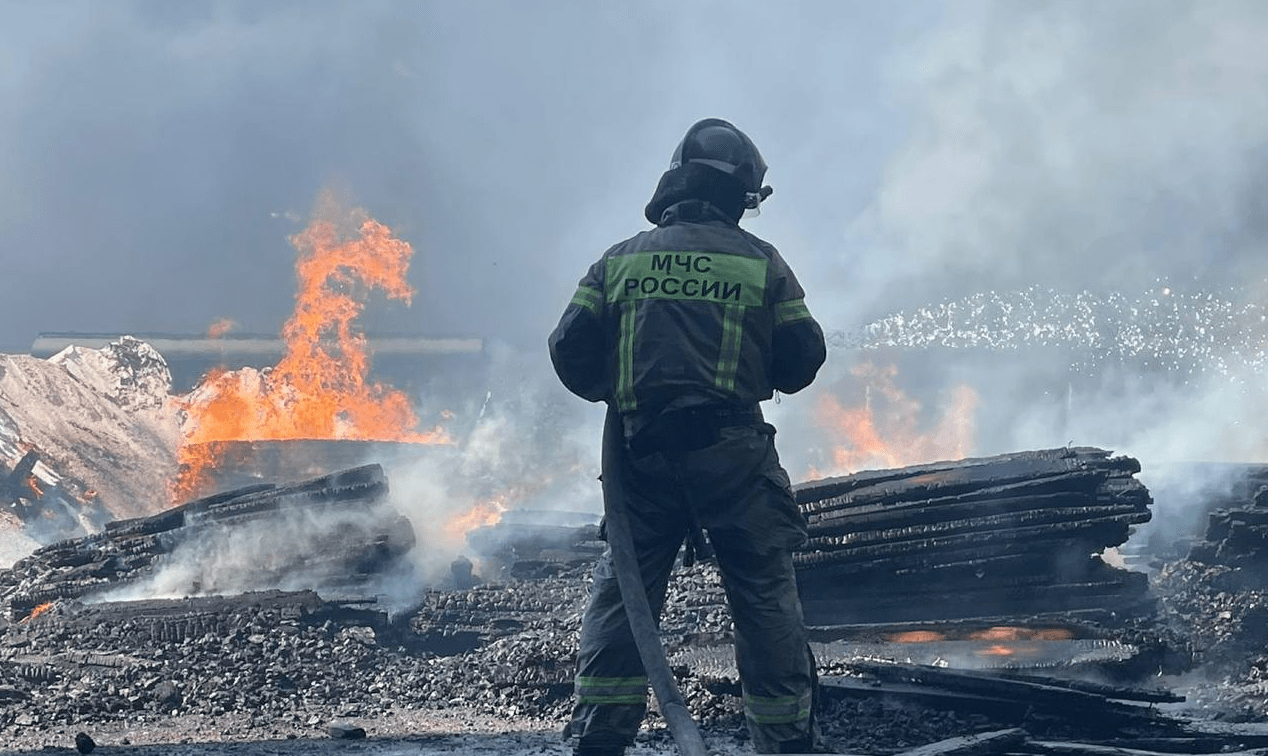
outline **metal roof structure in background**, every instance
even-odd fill
[[[39,334],[30,347],[30,355],[46,359],[71,346],[100,349],[128,334],[151,345],[165,358],[172,373],[174,391],[181,392],[191,389],[212,369],[236,369],[249,366],[259,368],[275,365],[286,352],[285,340],[277,336],[254,334],[230,335],[214,338],[202,334],[45,332]],[[479,337],[435,337],[416,335],[385,335],[366,337],[367,350],[371,358],[375,377],[403,387],[435,375],[454,363],[483,363],[485,356],[485,340]]]

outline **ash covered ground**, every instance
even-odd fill
[[[589,567],[577,564],[553,576],[484,584],[463,590],[429,591],[422,606],[385,624],[371,616],[323,615],[316,602],[308,613],[270,595],[239,597],[221,606],[215,626],[194,626],[189,620],[101,622],[90,607],[67,601],[26,622],[8,625],[0,639],[1,734],[13,752],[71,746],[75,732],[87,732],[112,753],[147,753],[144,744],[186,744],[189,753],[288,753],[338,751],[381,753],[444,751],[535,753],[567,752],[561,733],[569,708],[576,644]],[[1226,589],[1227,570],[1178,561],[1159,572],[1160,622],[1171,624],[1173,646],[1191,649],[1198,664],[1188,674],[1163,681],[1191,697],[1180,708],[1202,718],[1261,722],[1268,714],[1263,617],[1268,610],[1265,590]],[[1002,723],[977,713],[825,695],[819,715],[827,734],[854,753],[888,753],[950,737],[999,729]],[[713,567],[698,564],[675,578],[662,625],[670,652],[707,639],[726,638],[730,628],[719,579]],[[678,665],[679,685],[713,747],[727,753],[748,753],[735,682]],[[649,752],[673,750],[662,720],[653,712],[639,742]],[[453,640],[473,647],[447,656],[435,652],[446,632],[483,627],[482,637]],[[369,739],[353,743],[328,737],[331,724],[363,727]],[[42,666],[29,660],[42,654],[49,659]]]
[[[256,591],[220,597],[206,594],[164,603],[100,603],[55,596],[37,616],[14,616],[0,623],[0,737],[9,753],[73,748],[75,733],[91,734],[105,753],[567,753],[561,734],[570,707],[576,643],[594,549],[587,558],[537,563],[526,577],[514,572],[467,587],[430,590],[420,600],[388,608],[310,591]],[[126,342],[100,355],[72,352],[57,363],[7,357],[0,375],[0,395],[15,397],[0,416],[0,451],[7,469],[17,470],[35,447],[41,456],[18,491],[27,520],[8,512],[17,554],[34,548],[33,521],[43,542],[95,532],[109,519],[155,510],[154,502],[137,499],[155,486],[132,477],[134,469],[170,470],[174,462],[163,426],[164,368],[140,343]],[[1186,703],[1169,705],[1169,712],[1228,722],[1262,722],[1268,719],[1268,597],[1262,564],[1219,565],[1174,558],[1154,568],[1150,580],[1158,612],[1134,621],[1162,643],[1171,662],[1151,681],[1187,695]],[[889,754],[941,739],[990,731],[1015,724],[957,706],[852,696],[825,689],[819,715],[827,736],[851,752]],[[719,578],[706,563],[676,574],[662,625],[671,660],[682,651],[729,641],[730,623]],[[722,753],[749,753],[733,671],[681,662],[674,669],[693,714],[703,725],[711,747]],[[673,751],[663,721],[653,711],[634,754]],[[143,437],[144,444],[106,443],[101,454],[78,457],[79,442],[94,435]],[[70,566],[91,580],[121,569],[121,558]],[[356,741],[332,738],[330,727],[360,727],[368,737]],[[820,666],[824,676],[854,674],[836,659]],[[1090,677],[1114,678],[1111,667],[1087,672]],[[46,415],[62,426],[42,428]],[[90,411],[106,396],[107,410]],[[0,582],[16,585],[16,572]]]

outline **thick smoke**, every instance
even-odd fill
[[[949,18],[904,55],[895,80],[917,103],[906,144],[890,157],[872,203],[848,227],[834,289],[858,294],[810,301],[844,332],[864,332],[851,346],[897,345],[896,360],[912,393],[930,401],[961,382],[980,395],[975,453],[1078,443],[1104,446],[1140,458],[1160,503],[1170,495],[1161,468],[1179,461],[1264,460],[1262,433],[1252,425],[1268,402],[1261,380],[1262,296],[1268,265],[1262,251],[1268,103],[1259,93],[1268,62],[1259,40],[1268,29],[1268,8],[1252,2],[1121,3],[959,4]],[[876,353],[840,350],[828,370],[839,375],[853,359],[877,359]]]
[[[565,514],[569,523],[595,522],[601,509],[598,479],[597,437],[593,422],[602,412],[567,395],[551,374],[542,371],[540,362],[504,345],[492,346],[487,391],[465,405],[452,405],[450,415],[463,428],[455,428],[456,445],[388,466],[393,505],[411,519],[419,546],[413,553],[419,573],[429,585],[446,581],[451,561],[460,556],[471,558],[487,578],[498,566],[493,558],[500,547],[498,532],[481,532],[481,528],[497,525],[505,512],[515,512],[531,521],[551,522]]]
[[[0,344],[22,346],[41,330],[196,331],[231,317],[243,332],[276,333],[290,307],[293,253],[285,238],[319,189],[333,185],[419,249],[415,306],[372,309],[367,331],[475,335],[506,343],[549,401],[475,379],[461,421],[477,416],[455,461],[419,480],[411,514],[436,513],[458,499],[482,500],[497,478],[533,477],[535,464],[597,471],[598,413],[551,386],[543,341],[582,273],[607,245],[644,227],[640,211],[683,130],[702,116],[728,117],[750,133],[767,157],[776,194],[750,229],[778,245],[806,285],[811,309],[829,329],[851,332],[894,315],[995,292],[1051,291],[1058,297],[1147,299],[1162,281],[1188,296],[1211,291],[1237,308],[1258,306],[1264,288],[1268,121],[1267,7],[1252,0],[891,4],[722,2],[610,4],[494,0],[478,3],[65,3],[6,8],[0,74],[0,230],[8,248],[0,284],[6,314]],[[1145,461],[1258,458],[1257,435],[1248,422],[1265,403],[1252,371],[1232,379],[1213,370],[1187,375],[1118,361],[1079,371],[1086,357],[1064,348],[1026,351],[922,349],[879,355],[898,366],[897,380],[934,427],[964,385],[976,393],[975,453],[1076,442],[1109,446]],[[824,394],[848,406],[866,401],[851,370],[879,354],[836,349],[816,388],[768,408],[794,479],[842,442],[812,416]],[[560,460],[526,453],[544,435],[560,442]]]

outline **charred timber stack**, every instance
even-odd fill
[[[1146,575],[1110,567],[1097,555],[1126,541],[1132,526],[1149,521],[1151,498],[1145,486],[1133,477],[1140,469],[1139,461],[1091,447],[1072,447],[875,471],[800,484],[795,489],[796,500],[808,519],[810,542],[795,558],[807,622],[816,625],[1027,615],[1088,610],[1124,612],[1145,608]]]
[[[1244,506],[1216,510],[1210,514],[1204,540],[1194,545],[1189,556],[1191,560],[1210,565],[1219,565],[1242,569],[1251,584],[1263,585],[1266,579],[1264,568],[1268,568],[1268,484],[1268,478],[1249,478],[1259,483],[1258,489]]]
[[[380,465],[369,465],[290,484],[261,484],[194,500],[153,516],[110,522],[101,533],[47,545],[0,573],[0,598],[12,621],[26,618],[37,606],[57,600],[84,598],[152,577],[177,555],[189,557],[187,582],[170,588],[185,596],[251,590],[257,585],[217,586],[212,569],[200,570],[199,556],[215,561],[217,548],[242,544],[233,536],[250,534],[253,539],[270,541],[261,548],[240,550],[234,574],[267,588],[281,576],[302,579],[312,587],[347,586],[376,573],[414,546],[409,521],[382,503],[389,486]]]

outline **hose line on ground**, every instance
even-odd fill
[[[680,752],[686,756],[708,756],[699,728],[693,719],[677,686],[667,660],[657,625],[653,617],[642,578],[627,515],[626,501],[621,483],[624,471],[623,429],[619,411],[610,403],[604,425],[602,448],[602,481],[607,537],[627,618],[641,659],[662,713]]]

